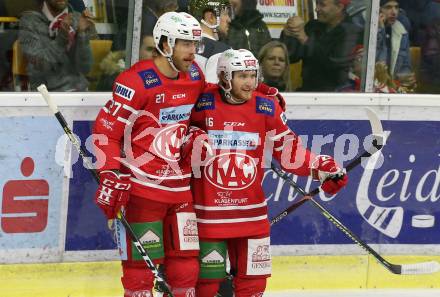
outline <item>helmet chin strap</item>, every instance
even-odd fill
[[[173,62],[172,57],[173,51],[173,47],[171,46],[169,40],[168,43],[170,46],[170,53],[162,51],[159,46],[156,46],[157,49],[161,55],[165,57],[172,68],[174,70],[177,72],[179,72],[181,71],[177,69]]]
[[[234,104],[240,104],[245,102],[247,100],[238,100],[235,98],[233,96],[231,92],[232,88],[232,85],[230,80],[227,81],[229,87],[224,87],[223,84],[219,84],[220,88],[224,91],[226,99],[229,103]]]
[[[174,64],[171,56],[165,56],[170,65],[173,69],[174,70],[177,72],[180,72],[180,70],[178,70]]]

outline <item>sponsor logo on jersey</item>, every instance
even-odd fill
[[[259,239],[248,239],[247,271],[246,275],[263,275],[271,273],[271,265],[270,246],[270,242],[269,238],[263,238]]]
[[[201,259],[202,263],[209,264],[216,264],[223,263],[225,260],[223,256],[216,250],[212,250],[212,251]]]
[[[186,220],[186,224],[183,228],[183,235],[186,237],[194,236],[198,236],[197,222],[196,219],[188,219]],[[197,240],[198,242],[198,239]]]
[[[225,121],[224,124],[224,126],[240,127],[244,127],[245,125],[245,123],[243,122],[233,122]]]
[[[244,189],[252,185],[256,178],[257,174],[257,167],[254,159],[247,155],[233,152],[234,153],[226,153],[213,157],[204,168],[204,174],[209,182],[216,187],[226,190],[237,190]]]
[[[175,161],[180,159],[180,148],[182,144],[183,139],[186,134],[187,129],[186,125],[180,124],[174,124],[166,127],[162,129],[156,134],[153,142],[153,146],[155,151],[158,156],[166,160],[171,161]]]
[[[286,125],[287,123],[287,118],[284,112],[283,111],[280,115],[281,121],[284,122],[282,123]]]
[[[232,193],[232,191],[219,191],[215,194],[217,194],[218,198],[214,198],[214,202],[216,205],[223,206],[236,206],[241,204],[245,204],[248,202],[248,198],[233,198],[231,197]]]
[[[184,105],[173,107],[165,108],[160,110],[159,121],[163,124],[177,123],[178,122],[188,120],[190,117],[191,111],[194,105],[192,104],[187,104],[189,105]]]
[[[202,94],[201,94],[195,106],[195,110],[198,112],[204,110],[211,110],[215,109],[215,104],[214,95],[211,93],[204,93]]]
[[[162,84],[160,79],[157,73],[152,69],[147,69],[149,70],[146,70],[139,72],[138,73],[142,79],[145,89],[149,89],[154,87],[159,86]]]
[[[114,121],[110,121],[106,119],[102,118],[101,117],[100,121],[103,127],[105,127],[107,130],[112,131],[113,131],[113,127],[115,123]]]
[[[143,246],[147,246],[151,248],[154,247],[160,247],[160,237],[155,233],[151,230],[149,230],[140,238],[139,239],[140,241]]]
[[[199,241],[197,225],[196,216],[194,212],[179,212],[176,213],[179,244],[181,250],[199,250]]]
[[[193,64],[192,64],[189,72],[190,76],[190,79],[193,81],[200,80],[201,78],[198,68]]]
[[[208,131],[208,135],[213,144],[213,148],[218,149],[223,149],[246,150],[254,150],[257,148],[259,141],[259,134],[257,133],[245,132],[233,131],[213,130]]]
[[[186,94],[184,93],[180,94],[178,94],[172,95],[172,99],[182,99],[186,98]]]
[[[256,112],[259,113],[268,114],[266,115],[274,116],[275,108],[274,102],[272,100],[262,97],[256,96]]]
[[[116,94],[120,97],[125,99],[129,101],[131,101],[135,94],[135,90],[128,87],[124,85],[117,83],[116,82],[115,94]]]
[[[214,198],[214,203],[219,206],[236,206],[240,205],[245,204],[248,202],[248,198]]]

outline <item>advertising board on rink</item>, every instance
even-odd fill
[[[381,152],[349,172],[349,182],[347,187],[334,196],[328,197],[321,193],[318,200],[335,216],[366,242],[376,244],[439,244],[440,196],[440,143],[440,122],[406,121],[383,121],[384,129],[387,135],[387,142]],[[278,245],[329,244],[351,243],[351,241],[312,206],[306,204],[272,227],[272,244]],[[322,146],[322,153],[336,156],[337,160],[345,166],[351,161],[346,159],[335,151],[335,147],[341,139],[356,139],[348,135],[357,135],[361,141],[370,133],[368,123],[364,121],[288,121],[289,125],[301,136],[304,141],[309,140],[308,146],[310,147],[310,137],[319,138],[325,137],[329,143]],[[293,202],[297,201],[300,197],[272,172],[268,169],[263,182],[266,194],[269,200],[270,217],[275,216]],[[319,185],[300,177],[297,182],[308,191]],[[368,149],[368,142],[345,142],[345,150],[350,146]]]
[[[89,171],[84,168],[80,158],[58,143],[64,134],[55,119],[47,116],[6,116],[4,112],[0,118],[0,157],[2,168],[0,175],[0,259],[2,263],[61,261],[68,259],[62,255],[80,255],[74,259],[102,260],[104,255],[117,255],[113,234],[108,228],[106,219],[92,200],[97,186]],[[412,119],[407,121],[387,120],[381,121],[387,136],[386,144],[377,158],[370,158],[349,172],[349,184],[341,192],[332,197],[322,194],[315,198],[346,226],[368,244],[376,244],[382,247],[399,247],[398,252],[409,253],[416,247],[426,248],[421,253],[437,253],[440,248],[440,121],[431,121]],[[301,136],[304,145],[316,153],[333,155],[339,163],[345,166],[361,152],[369,148],[371,128],[368,120],[357,117],[330,119],[325,116],[299,120],[287,112],[288,124],[296,134]],[[283,247],[293,255],[302,247],[313,246],[315,251],[333,244],[339,248],[331,253],[337,254],[354,245],[352,241],[331,223],[311,204],[306,203],[272,227],[271,244],[276,248]],[[278,214],[301,197],[271,170],[258,168],[265,171],[263,183],[269,207],[269,219]],[[86,117],[74,107],[64,107],[64,112],[68,113],[69,124],[84,146],[91,133],[94,115],[90,113]],[[291,177],[307,190],[313,190],[319,184],[303,177]],[[60,160],[67,160],[72,164],[68,171],[60,165]],[[11,258],[12,249],[17,254],[20,259]],[[358,247],[355,252],[363,253]]]
[[[42,260],[52,259],[56,255],[60,256],[63,250],[64,232],[60,233],[65,223],[61,216],[62,211],[62,198],[63,174],[62,167],[56,163],[56,144],[63,131],[56,126],[56,120],[52,117],[0,117],[0,137],[1,141],[0,152],[1,167],[0,176],[0,260],[19,262],[26,262],[34,258]]]

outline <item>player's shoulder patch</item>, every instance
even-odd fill
[[[189,73],[190,78],[192,81],[201,80],[201,75],[198,67],[193,63],[190,68]]]
[[[146,69],[148,70],[139,71],[138,74],[141,78],[143,82],[145,89],[148,89],[162,85],[162,83],[159,76],[154,69]]]
[[[202,93],[199,97],[195,105],[195,111],[200,112],[198,111],[209,110],[214,110],[215,108],[215,103],[214,94],[212,93]]]
[[[287,123],[287,118],[284,112],[281,112],[280,115],[281,121],[284,122],[282,123],[286,125]]]
[[[119,96],[120,97],[129,101],[131,101],[133,98],[135,94],[135,90],[121,83],[115,82],[115,85],[114,94]]]
[[[274,116],[275,112],[275,104],[273,100],[269,99],[264,97],[256,96],[256,112],[259,113],[265,114],[270,116]]]

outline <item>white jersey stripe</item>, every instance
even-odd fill
[[[129,111],[134,114],[138,114],[139,113],[138,110],[135,109],[128,105],[124,104],[121,106],[128,111]]]
[[[197,222],[200,223],[211,224],[230,223],[237,223],[244,222],[257,221],[267,219],[267,215],[261,215],[263,216],[251,217],[244,218],[230,219],[203,219],[197,218]]]
[[[127,125],[130,125],[131,124],[129,120],[128,122],[128,120],[121,117],[118,117],[117,120]]]
[[[173,176],[158,176],[150,174],[149,174],[145,172],[139,168],[129,163],[126,159],[122,158],[118,160],[124,165],[134,172],[145,177],[153,179],[162,180],[178,180],[188,178],[190,178],[192,174],[191,173],[183,175]]]
[[[145,182],[137,179],[133,177],[131,177],[130,180],[138,184],[149,187],[167,191],[174,192],[181,192],[188,191],[190,190],[190,186],[184,187],[168,187],[153,183]]]
[[[289,130],[287,130],[283,132],[272,137],[269,137],[270,140],[275,141],[280,139],[284,136],[289,134],[290,133],[292,132]]]

